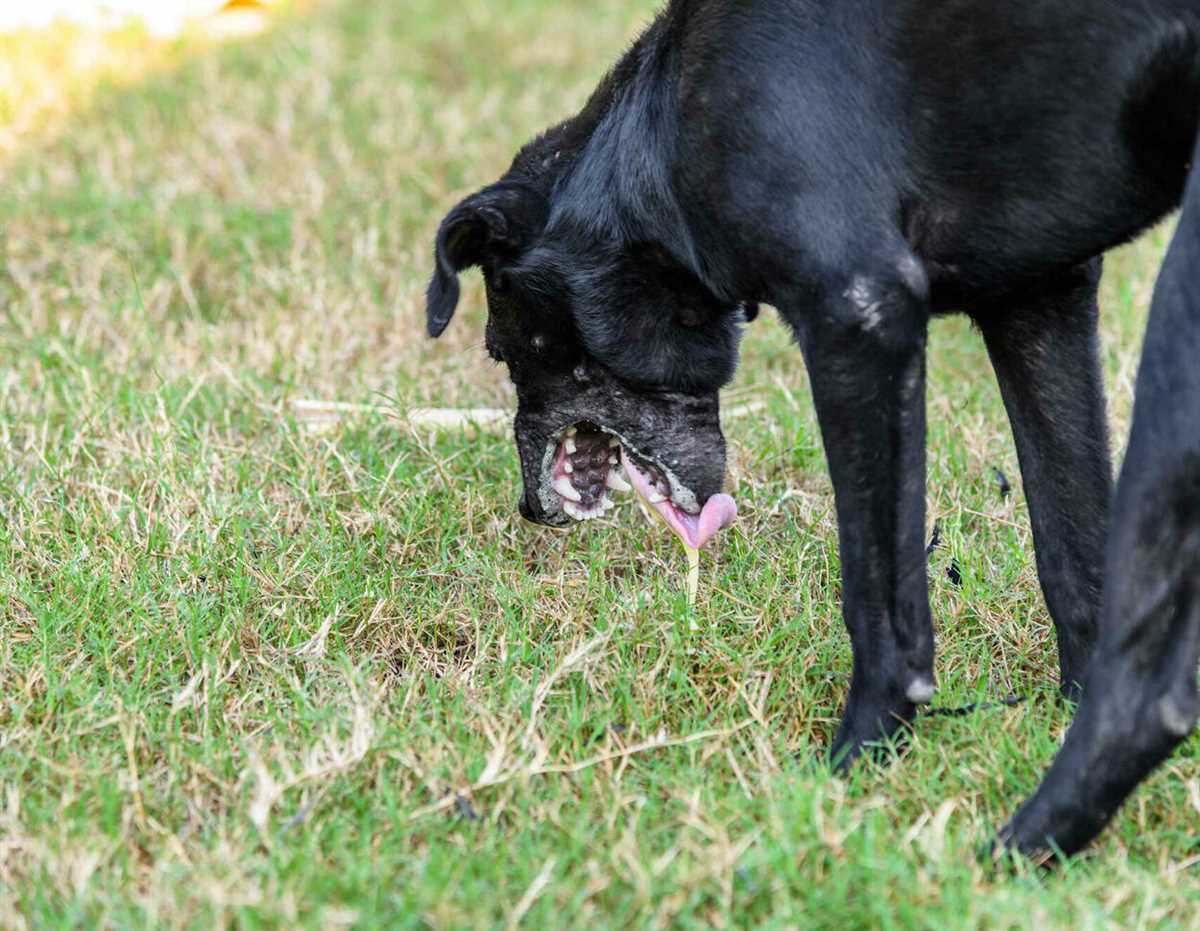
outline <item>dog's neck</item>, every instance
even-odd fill
[[[549,154],[549,159],[560,157],[566,163],[555,185],[548,228],[549,232],[580,233],[588,240],[620,244],[654,241],[674,254],[676,259],[704,278],[702,264],[672,183],[672,172],[675,166],[679,124],[678,83],[680,54],[676,42],[676,27],[668,11],[646,30],[599,87],[581,113],[554,131],[566,150]]]

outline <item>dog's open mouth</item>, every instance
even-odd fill
[[[614,507],[613,493],[632,491],[688,546],[700,550],[736,518],[737,508],[733,498],[726,494],[713,495],[701,506],[696,497],[670,470],[633,450],[619,435],[587,422],[567,427],[548,452],[550,483],[566,514],[580,522],[598,518]]]

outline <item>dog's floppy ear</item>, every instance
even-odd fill
[[[458,273],[467,268],[483,264],[489,257],[512,257],[519,253],[545,221],[546,207],[541,195],[526,187],[514,184],[497,184],[472,195],[452,210],[441,223],[436,240],[436,269],[427,291],[427,325],[430,336],[439,337],[450,322],[459,299]]]

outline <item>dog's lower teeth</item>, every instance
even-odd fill
[[[569,461],[564,463],[564,471],[569,474],[574,472],[574,468],[573,464]]]
[[[555,479],[553,486],[554,490],[562,496],[572,502],[582,502],[582,495],[574,488],[570,480],[565,475]]]
[[[648,497],[649,502],[653,504],[656,503],[660,503],[667,500],[665,496],[654,490]]]
[[[576,453],[577,449],[577,445],[575,441],[572,437],[569,436],[565,441],[565,448],[568,455],[572,455]]]
[[[632,486],[618,473],[614,471],[610,471],[607,476],[605,481],[606,487],[615,491],[622,492],[627,492],[632,490]]]

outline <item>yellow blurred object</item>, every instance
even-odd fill
[[[261,0],[229,0],[203,23],[210,34],[227,37],[253,35],[263,30],[267,26],[270,4]]]
[[[689,607],[694,607],[697,599],[699,576],[699,566],[700,554],[699,550],[684,544],[688,562],[687,593]]]

